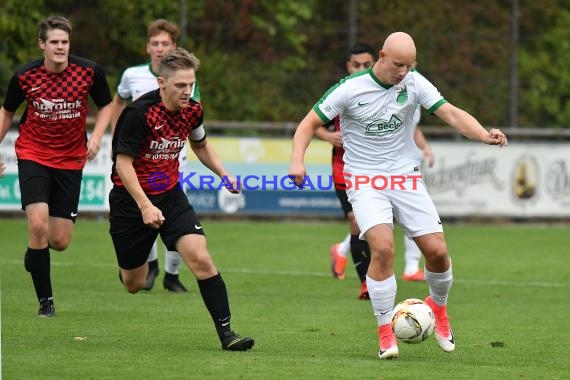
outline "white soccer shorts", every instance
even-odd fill
[[[394,217],[409,237],[416,237],[432,233],[443,232],[441,220],[434,204],[426,189],[424,182],[420,179],[415,179],[415,187],[412,179],[406,179],[403,190],[396,186],[392,190],[389,185],[384,189],[373,188],[370,184],[360,185],[358,189],[353,186],[347,189],[348,198],[352,206],[356,221],[361,231],[360,238],[362,239],[367,230],[376,225],[387,224],[393,225]]]

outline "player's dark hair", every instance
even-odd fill
[[[371,55],[375,58],[376,57],[376,53],[374,49],[369,45],[365,43],[362,43],[358,42],[353,45],[348,51],[346,56],[346,60],[349,61],[353,54],[354,55],[366,53],[367,53]]]
[[[147,42],[151,38],[157,35],[162,32],[165,32],[169,34],[173,42],[177,44],[178,38],[179,40],[180,32],[179,27],[175,24],[165,19],[156,19],[149,24],[147,30]]]
[[[178,70],[195,69],[193,70],[197,71],[200,63],[198,58],[194,54],[189,52],[183,48],[179,47],[165,54],[161,60],[159,66],[159,75],[162,77],[168,77],[174,72]]]
[[[60,16],[51,16],[42,20],[41,20],[38,26],[38,36],[40,40],[45,42],[47,38],[47,33],[49,30],[58,29],[65,31],[71,37],[72,28],[71,23],[67,18]]]

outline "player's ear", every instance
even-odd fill
[[[38,43],[39,47],[43,50],[45,49],[46,45],[45,41],[40,38],[38,38]]]
[[[165,86],[166,81],[164,77],[160,76],[158,77],[157,78],[157,82],[159,87],[161,88]]]

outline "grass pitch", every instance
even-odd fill
[[[191,292],[185,295],[171,294],[162,289],[164,254],[159,253],[161,272],[153,291],[130,295],[123,289],[117,277],[117,266],[106,222],[78,220],[71,246],[63,253],[52,252],[52,275],[57,317],[39,320],[33,285],[22,264],[26,242],[25,220],[0,219],[1,321],[1,370],[5,379],[384,379],[570,379],[569,334],[566,318],[569,314],[570,267],[567,252],[570,227],[502,226],[446,226],[446,233],[453,264],[455,280],[450,296],[449,312],[457,343],[456,351],[449,354],[439,350],[434,338],[415,345],[400,343],[400,358],[390,361],[377,360],[376,324],[369,302],[357,300],[359,285],[352,266],[345,281],[334,280],[330,275],[329,246],[344,236],[347,227],[341,222],[313,223],[203,221],[211,254],[227,284],[232,312],[232,325],[240,334],[254,336],[256,344],[252,352],[225,352],[221,350],[213,325],[199,295],[195,281],[186,268],[181,268],[181,279]],[[398,282],[397,301],[410,297],[423,298],[427,295],[427,284]],[[403,260],[401,232],[396,231],[398,248],[396,274],[401,275]]]

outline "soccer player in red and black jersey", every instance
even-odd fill
[[[82,173],[86,161],[94,158],[99,150],[101,140],[111,116],[111,95],[103,70],[93,62],[79,57],[69,55],[71,28],[70,22],[63,17],[53,16],[41,21],[39,25],[39,45],[45,57],[24,65],[17,69],[9,84],[6,98],[0,112],[0,142],[4,139],[17,109],[25,101],[27,106],[20,120],[18,137],[15,144],[22,206],[27,216],[29,241],[24,261],[26,270],[30,272],[40,305],[38,316],[43,317],[55,317],[50,272],[50,247],[58,251],[66,249],[70,242],[74,223],[77,216]],[[94,130],[88,140],[86,132],[86,121],[89,95],[98,108]]]
[[[158,89],[144,95],[126,107],[119,117],[113,136],[113,167],[111,177],[114,184],[109,196],[110,212],[110,232],[115,249],[121,281],[130,293],[135,293],[144,288],[148,270],[147,258],[151,247],[159,234],[168,249],[177,251],[196,278],[201,295],[214,323],[224,350],[243,351],[253,348],[254,342],[252,338],[238,336],[230,327],[230,309],[225,283],[216,268],[207,249],[203,227],[179,184],[179,154],[188,138],[192,150],[201,162],[221,178],[229,191],[238,192],[237,180],[229,175],[212,146],[208,144],[204,127],[202,105],[190,97],[195,82],[199,61],[194,55],[181,48],[177,48],[163,56],[159,66]]]

